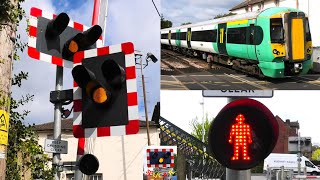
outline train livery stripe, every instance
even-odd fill
[[[238,25],[247,25],[248,23],[248,19],[244,20],[240,20],[236,21],[227,22],[227,26]]]

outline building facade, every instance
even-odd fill
[[[290,122],[290,120],[283,121],[279,116],[276,116],[276,119],[278,123],[279,127],[279,135],[277,143],[275,147],[272,152],[273,153],[289,153],[288,146],[288,141],[290,136],[297,136],[298,134],[299,124],[296,120],[296,122]]]
[[[95,175],[90,178],[96,180],[116,179],[119,180],[139,180],[143,179],[144,154],[143,153],[144,148],[148,145],[147,140],[146,126],[144,121],[140,121],[140,130],[138,134],[134,135],[121,136],[101,137],[90,139],[86,139],[86,144],[85,151],[92,152],[99,159],[99,169]],[[78,139],[73,137],[72,126],[72,119],[65,120],[62,120],[62,133],[61,140],[68,141],[68,154],[61,154],[61,161],[66,163],[75,162],[77,153]],[[50,123],[42,124],[35,126],[39,136],[39,144],[44,146],[45,142],[45,139],[53,139],[53,122]],[[156,125],[151,122],[150,125],[150,136],[151,144],[156,146],[160,145],[159,132],[160,131]],[[61,179],[70,180],[74,178],[74,169],[72,170],[64,170],[61,175]]]

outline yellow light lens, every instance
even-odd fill
[[[78,46],[76,42],[72,40],[71,41],[68,48],[70,52],[71,51],[72,53],[76,53],[78,50]]]
[[[100,87],[96,89],[95,89],[93,93],[93,97],[92,97],[94,102],[99,103],[104,103],[108,100],[108,96],[106,90],[104,88]]]
[[[163,163],[164,162],[164,158],[160,158],[159,161],[159,163]]]

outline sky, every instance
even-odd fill
[[[298,121],[300,125],[299,131],[302,137],[311,137],[313,145],[314,143],[320,144],[320,136],[319,132],[320,122],[319,120],[320,116],[320,110],[317,102],[320,102],[320,91],[306,90],[302,91],[294,90],[289,91],[275,90],[272,98],[252,98],[264,104],[274,115],[278,115],[283,120],[290,119],[290,121]],[[227,103],[227,98],[222,97],[216,98],[210,97],[202,98],[202,91],[193,90],[191,91],[177,91],[161,90],[161,116],[181,128],[186,132],[191,133],[191,129],[190,122],[197,117],[199,122],[202,122],[203,110],[205,115],[206,113],[210,119],[214,118]],[[204,102],[204,110],[202,107],[201,102]]]
[[[172,23],[173,27],[181,25],[183,23],[189,22],[194,23],[208,20],[214,18],[216,15],[221,14],[229,13],[229,9],[230,9],[243,1],[244,0],[173,0],[175,1],[169,0],[161,0],[161,12],[166,20],[170,20],[173,24]]]
[[[141,51],[143,55],[143,61],[145,62],[145,55],[149,52],[153,53],[156,58],[160,59],[160,18],[151,0],[147,1],[134,0],[130,1],[124,0],[109,0],[109,11],[106,28],[106,45],[114,45],[129,41],[133,42],[135,49]],[[14,62],[14,74],[23,71],[30,73],[27,81],[24,81],[21,88],[13,87],[12,91],[14,99],[26,94],[35,94],[34,101],[20,108],[32,111],[26,119],[26,123],[32,123],[39,124],[53,121],[53,112],[54,106],[49,101],[49,93],[55,89],[56,66],[47,62],[39,61],[29,58],[26,50],[20,54],[22,60]],[[31,7],[36,7],[48,12],[58,14],[65,11],[69,16],[71,20],[78,22],[87,26],[91,26],[93,7],[93,0],[44,0],[40,1],[36,0],[26,0],[22,5],[26,13],[27,17],[29,17]],[[150,63],[143,71],[146,81],[147,101],[149,118],[151,118],[155,104],[159,101],[160,95],[160,60],[156,63]],[[139,102],[139,110],[140,118],[144,119],[144,112],[141,77],[139,66],[136,67]],[[63,89],[69,89],[73,88],[73,79],[71,75],[71,69],[64,68],[64,72]],[[28,42],[28,36],[26,32],[26,22],[24,18],[21,22],[18,29],[18,33],[21,34],[21,40],[26,43]],[[160,0],[154,0],[158,9],[160,9]]]

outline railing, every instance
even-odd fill
[[[196,138],[162,117],[160,117],[159,121],[161,133],[160,132],[161,145],[170,145],[177,146],[178,149],[182,151],[186,158],[186,160],[189,164],[193,173],[200,175],[202,174],[205,178],[221,178],[225,173],[225,168],[218,163],[210,152],[208,152],[208,145]]]

